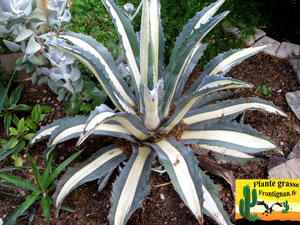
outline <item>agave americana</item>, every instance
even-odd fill
[[[184,27],[177,39],[168,65],[164,67],[164,40],[160,14],[160,4],[158,0],[142,0],[141,28],[139,38],[134,31],[130,20],[122,10],[116,6],[113,0],[102,0],[114,22],[127,59],[128,68],[135,91],[131,92],[127,84],[121,77],[111,54],[103,45],[92,38],[81,34],[68,32],[58,36],[66,42],[47,41],[46,44],[70,54],[79,60],[91,70],[101,84],[118,111],[117,112],[105,105],[98,106],[88,117],[81,116],[59,120],[42,128],[32,139],[31,143],[50,137],[48,145],[50,151],[56,145],[72,138],[79,137],[77,146],[92,134],[108,135],[128,140],[131,144],[132,153],[125,152],[118,146],[114,144],[101,149],[76,168],[69,169],[58,184],[54,198],[57,211],[64,199],[72,190],[86,182],[107,177],[123,161],[127,162],[113,185],[109,218],[111,224],[125,224],[134,211],[138,208],[150,189],[149,175],[156,155],[167,172],[175,189],[183,201],[193,214],[199,223],[203,223],[203,213],[215,220],[219,224],[231,224],[228,216],[225,212],[213,183],[200,169],[192,149],[185,144],[197,144],[202,152],[209,150],[214,151],[216,157],[224,160],[244,162],[254,159],[256,154],[276,147],[274,143],[249,126],[235,121],[236,117],[247,110],[259,110],[284,116],[286,115],[271,103],[257,98],[241,98],[233,100],[218,101],[229,96],[228,89],[251,88],[251,84],[223,76],[230,68],[265,48],[261,46],[229,51],[219,55],[210,61],[188,91],[183,94],[183,88],[190,74],[207,46],[201,42],[208,32],[229,13],[225,12],[213,17],[218,8],[223,4],[224,0],[219,0],[196,14]],[[170,133],[179,126],[185,128],[180,138],[175,139]]]

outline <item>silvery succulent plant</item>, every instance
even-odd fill
[[[3,40],[7,47],[14,52],[21,51],[25,54],[17,60],[17,65],[16,70],[21,70],[26,67],[26,71],[30,72],[35,69],[32,78],[34,84],[40,77],[39,84],[47,83],[52,91],[58,95],[58,100],[68,99],[73,95],[82,91],[83,80],[79,70],[75,67],[74,58],[68,54],[58,50],[44,46],[42,39],[46,38],[54,41],[63,42],[65,41],[56,39],[56,33],[64,29],[71,19],[71,15],[68,9],[66,9],[67,0],[49,0],[47,4],[47,9],[43,12],[35,6],[36,1],[22,1],[12,0],[14,1],[1,0],[0,11],[0,21],[3,25],[0,25],[0,36],[6,37],[12,33],[15,37],[15,42]],[[42,25],[48,27],[50,32],[46,34],[42,32],[48,29],[40,31],[38,28]],[[52,67],[49,69],[45,66],[50,63]]]
[[[243,98],[221,101],[229,95],[229,89],[252,88],[251,84],[224,76],[229,69],[265,48],[265,46],[260,46],[229,51],[219,55],[208,63],[192,86],[183,94],[183,88],[191,72],[207,47],[202,41],[208,32],[226,16],[228,11],[212,17],[225,0],[220,0],[203,9],[190,19],[176,40],[169,64],[165,67],[163,62],[164,50],[164,41],[160,16],[160,4],[158,0],[141,0],[143,4],[141,22],[140,38],[138,40],[130,19],[112,0],[101,0],[112,18],[125,52],[130,75],[134,86],[133,93],[122,78],[110,52],[100,43],[88,36],[80,34],[67,32],[58,36],[74,45],[48,41],[47,45],[65,52],[77,58],[92,71],[119,112],[116,112],[104,104],[98,107],[88,117],[80,116],[58,120],[42,128],[32,139],[30,144],[48,138],[48,154],[57,145],[70,139],[79,137],[77,146],[81,145],[90,135],[106,135],[127,140],[131,145],[131,150],[115,144],[102,148],[79,166],[69,169],[58,183],[54,199],[58,211],[65,197],[78,186],[90,181],[108,177],[121,162],[127,161],[126,165],[114,183],[109,218],[111,224],[121,225],[126,223],[134,211],[138,208],[148,192],[150,185],[149,174],[156,155],[169,176],[174,187],[183,201],[193,214],[199,223],[203,223],[203,213],[215,220],[219,224],[231,224],[219,198],[213,182],[199,168],[194,152],[187,144],[194,144],[200,148],[196,151],[200,154],[210,151],[216,153],[214,157],[233,162],[244,162],[255,159],[259,153],[277,147],[272,141],[249,126],[234,120],[237,116],[248,110],[259,110],[284,116],[287,115],[271,103],[258,98]]]

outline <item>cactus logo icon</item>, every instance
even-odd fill
[[[300,224],[300,180],[270,180],[266,179],[256,180],[236,179],[236,224],[273,224]]]

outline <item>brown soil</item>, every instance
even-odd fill
[[[255,93],[255,88],[251,90],[243,90],[235,94],[235,97],[246,96],[259,96],[272,101],[288,114],[288,119],[259,112],[246,112],[245,121],[264,134],[274,140],[283,151],[286,157],[299,139],[300,124],[289,108],[284,97],[286,92],[300,90],[296,77],[287,61],[278,59],[262,54],[258,54],[232,69],[227,76],[232,77],[258,85],[264,85],[272,88],[270,97]],[[142,205],[131,217],[128,224],[170,224],[174,225],[185,224],[197,224],[196,220],[175,191],[170,183],[169,177],[165,174],[161,176],[156,173],[151,173],[153,186]],[[106,188],[101,193],[97,193],[97,181],[85,184],[75,190],[65,199],[64,204],[72,208],[74,213],[67,212],[62,210],[57,218],[53,216],[50,220],[50,224],[109,224],[107,217],[109,213],[112,184],[117,174],[113,174]],[[23,95],[21,102],[33,105],[39,101],[46,105],[53,105],[55,112],[47,116],[46,123],[65,116],[64,109],[54,96],[43,87],[32,86],[30,82],[26,82]],[[267,168],[268,159],[261,162],[250,162],[245,165],[235,165],[214,160],[212,155],[196,156],[230,170],[231,170],[236,178],[267,178]],[[209,174],[217,187],[225,209],[234,223],[234,198],[229,185],[222,178]],[[91,139],[84,144],[85,150],[71,165],[77,164],[82,161],[103,146],[114,143],[114,139],[106,137],[99,137]],[[25,199],[0,194],[0,218],[7,216],[17,206]],[[60,145],[54,165],[58,165],[64,159],[78,149],[73,149],[76,139]],[[42,142],[30,148],[29,152],[37,163],[41,169],[43,165],[42,153],[46,148],[46,142]],[[34,181],[31,169],[14,171],[15,175],[23,177],[32,182]],[[33,224],[47,224],[41,214],[42,208],[38,205]],[[201,71],[195,70],[190,78],[189,83],[196,79]],[[18,220],[17,224],[28,224],[28,217],[23,217]],[[12,162],[8,159],[0,163],[0,167],[8,166]],[[215,224],[210,218],[204,217],[205,224]],[[25,196],[28,192],[16,189],[15,193]],[[3,125],[1,121],[0,133],[3,133]],[[26,159],[25,166],[30,165]]]

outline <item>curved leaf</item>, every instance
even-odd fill
[[[43,140],[49,138],[55,129],[59,127],[60,125],[65,123],[71,117],[65,117],[65,118],[57,120],[56,120],[50,124],[46,125],[47,126],[42,126],[38,132],[30,139],[29,144],[29,145],[33,145],[35,142]]]
[[[199,222],[202,223],[202,218],[203,194],[201,184],[202,183],[201,178],[199,175],[199,170],[197,161],[191,149],[187,147],[180,143],[173,140],[164,140],[151,145],[157,153],[159,158],[162,162],[168,174],[175,189],[180,196],[183,201],[191,211]]]
[[[193,110],[188,112],[183,119],[184,123],[189,125],[200,122],[205,122],[209,120],[216,119],[221,119],[232,120],[240,114],[248,110],[259,110],[279,115],[284,116],[288,116],[286,114],[276,107],[270,102],[257,98],[238,98],[240,99],[228,100],[219,102]]]
[[[206,175],[201,171],[199,172],[202,182],[203,197],[204,201],[203,203],[204,213],[205,214],[217,222],[217,224],[221,225],[225,225],[232,224],[226,212],[224,211],[222,203],[219,197],[218,190],[217,192],[218,189],[207,175]]]
[[[202,81],[207,75],[218,74],[224,75],[227,72],[234,66],[240,63],[244,60],[250,57],[263,50],[266,46],[264,45],[265,46],[260,46],[247,48],[243,49],[231,50],[227,52],[218,55],[213,59],[204,67],[203,71],[196,81],[193,84],[186,93],[186,95],[190,94],[195,91]]]
[[[135,99],[129,88],[122,78],[120,77],[116,66],[110,52],[100,43],[91,37],[81,34],[74,33],[70,32],[58,36],[71,42],[76,45],[79,46],[89,52],[96,57],[100,61],[100,65],[106,72],[113,85],[115,90],[117,90],[120,94],[128,103],[130,105],[134,107],[135,105]]]
[[[263,136],[257,131],[252,128],[248,125],[240,124],[234,121],[220,121],[215,123],[209,124],[196,124],[188,126],[183,133],[181,138],[181,142],[185,144],[203,144],[225,148],[243,152],[246,153],[257,153],[272,149],[277,146],[268,138]]]
[[[136,148],[138,147],[133,146],[133,152],[129,160],[124,169],[113,185],[113,191],[111,201],[111,208],[109,218],[112,224],[120,225],[125,224],[131,215],[141,204],[149,189],[149,178],[151,167],[154,157],[154,155],[150,147],[146,146]]]
[[[55,205],[57,208],[56,213],[58,213],[60,207],[65,197],[73,190],[77,187],[85,183],[93,180],[98,179],[105,175],[116,167],[117,167],[119,163],[123,161],[126,157],[122,150],[115,145],[111,145],[106,147],[99,150],[95,153],[87,160],[75,168],[69,168],[62,178],[60,180],[57,186],[55,193],[53,197],[55,200]]]
[[[170,106],[173,100],[177,100],[180,96],[184,85],[188,77],[192,71],[195,65],[194,61],[196,61],[203,55],[203,51],[205,50],[207,45],[202,45],[201,41],[210,30],[214,28],[216,24],[222,20],[229,12],[225,12],[209,20],[204,24],[192,30],[192,34],[187,39],[184,44],[179,50],[178,57],[175,62],[170,61],[170,65],[166,70],[170,75],[167,80],[168,86],[166,93],[166,103],[164,111],[164,117],[166,118],[168,114]],[[180,83],[180,86],[177,85]]]
[[[192,94],[181,98],[177,104],[176,102],[176,108],[174,113],[167,122],[166,122],[161,126],[160,131],[162,133],[167,133],[179,123],[180,123],[182,119],[185,115],[198,100],[201,101],[201,98],[218,91],[226,89],[237,88],[248,88],[253,86],[247,83],[237,80],[230,78],[224,78],[214,75],[210,76],[205,78],[200,86],[201,88]]]
[[[90,135],[97,129],[101,129],[101,125],[106,122],[110,121],[114,121],[119,123],[120,124],[129,132],[135,137],[139,140],[145,140],[150,137],[150,135],[148,131],[144,126],[141,120],[136,116],[130,113],[123,112],[117,113],[115,113],[108,108],[107,106],[103,105],[100,106],[96,108],[91,114],[84,127],[83,133],[81,135],[78,141],[76,146],[78,146]]]
[[[116,29],[118,33],[124,49],[127,58],[127,62],[129,66],[130,70],[132,74],[132,79],[135,85],[135,90],[137,95],[138,94],[139,86],[141,80],[139,68],[139,48],[138,41],[130,21],[124,14],[122,10],[117,7],[113,1],[109,0],[102,0],[102,2],[105,6],[110,15],[113,20]]]

